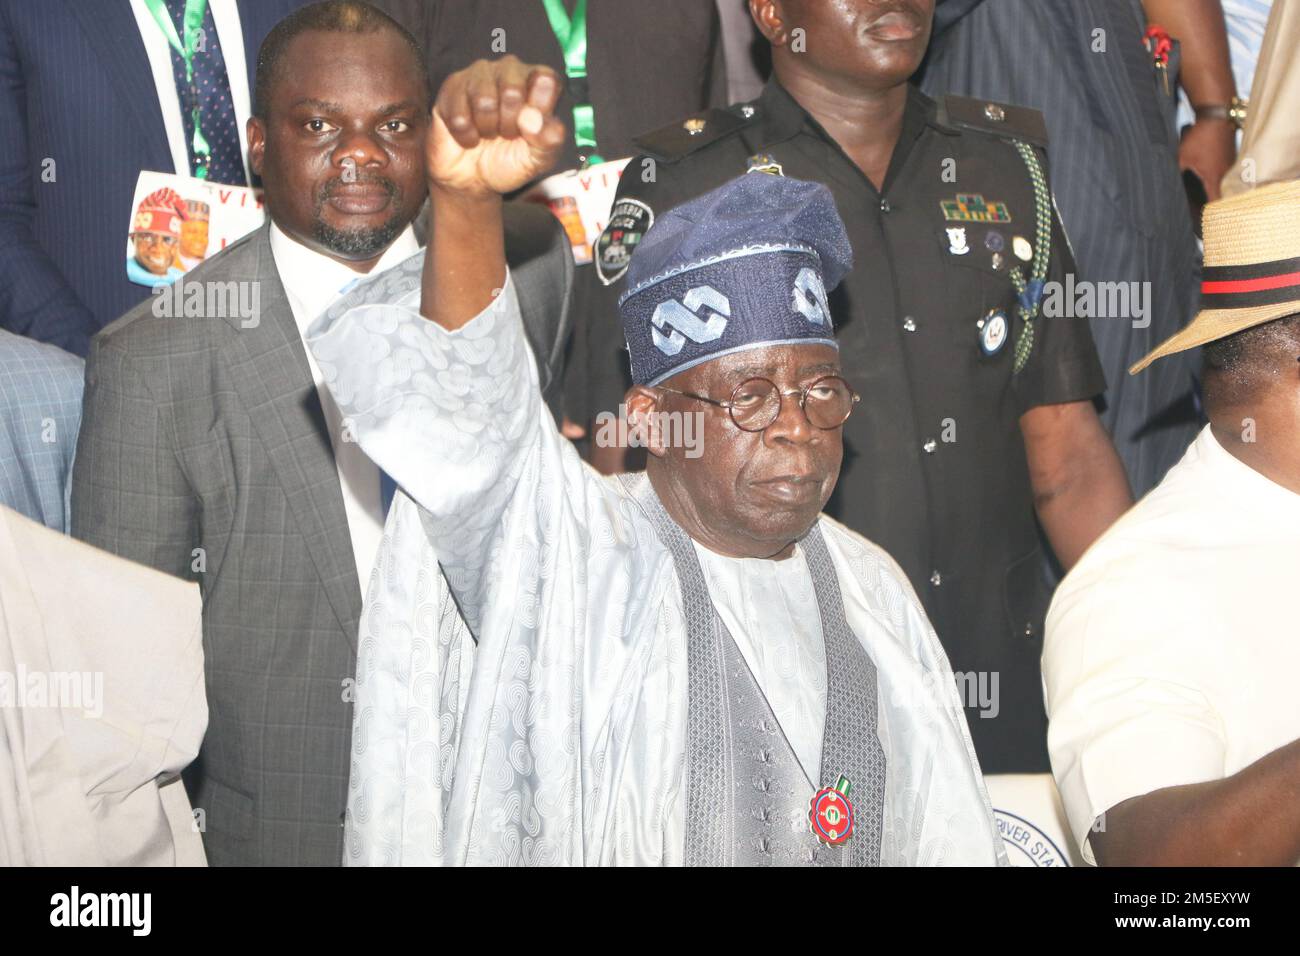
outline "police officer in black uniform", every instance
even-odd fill
[[[1127,478],[1091,402],[1106,388],[1086,320],[1045,317],[1042,298],[1074,265],[1055,215],[1046,177],[1046,135],[1041,115],[1029,109],[950,97],[938,105],[907,83],[925,52],[934,0],[750,0],[751,13],[773,47],[774,77],[757,101],[691,117],[637,140],[643,152],[625,171],[608,227],[596,243],[595,308],[589,318],[595,412],[616,410],[627,383],[616,304],[629,258],[656,215],[739,175],[785,175],[824,183],[831,189],[854,246],[855,267],[831,298],[845,373],[864,399],[845,427],[845,466],[828,512],[888,550],[908,574],[950,658],[985,772],[1048,771],[1040,665],[1043,620],[1050,595],[1035,513],[1060,562],[1067,568],[1131,501]]]

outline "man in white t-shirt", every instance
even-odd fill
[[[1210,205],[1206,211],[1202,311],[1192,323],[1133,368],[1135,373],[1162,356],[1203,345],[1207,426],[1166,479],[1094,544],[1061,585],[1049,612],[1043,664],[1052,766],[1072,828],[1086,859],[1105,865],[1292,865],[1300,861],[1300,711],[1294,698],[1300,651],[1294,600],[1300,572],[1300,238],[1300,181],[1263,187]]]

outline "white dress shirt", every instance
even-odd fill
[[[154,81],[175,173],[184,176],[192,175],[179,98],[176,88],[169,42],[142,0],[131,0],[131,7],[144,43]],[[236,0],[208,0],[226,68],[237,125],[246,181],[251,181],[247,152],[246,124],[251,114],[251,102],[242,29]]]
[[[1225,778],[1300,736],[1300,707],[1296,703],[1296,674],[1300,672],[1300,632],[1295,613],[1295,592],[1300,583],[1300,497],[1256,472],[1223,449],[1207,426],[1165,480],[1098,539],[1060,586],[1049,611],[1043,661],[1052,766],[1072,829],[1090,863],[1094,855],[1086,840],[1099,816],[1118,803],[1159,789]]]
[[[342,415],[328,389],[324,387],[322,375],[314,356],[308,348],[307,357],[323,410],[334,452],[360,585],[364,593],[381,537],[385,520],[379,468],[364,454],[349,428],[348,440],[344,440]],[[296,242],[272,224],[270,228],[270,242],[273,256],[300,334],[350,286],[359,280],[376,275],[408,258],[419,250],[419,244],[410,226],[393,242],[370,273],[364,275],[333,259]]]
[[[827,700],[827,681],[824,639],[814,585],[806,562],[798,551],[787,560],[725,558],[695,543],[695,549],[716,607],[804,769],[813,781],[819,778]]]

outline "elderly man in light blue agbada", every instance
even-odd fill
[[[506,59],[453,75],[439,95],[428,150],[433,225],[420,288],[394,303],[325,314],[311,337],[312,348],[361,445],[401,486],[370,585],[361,627],[346,862],[357,864],[604,864],[779,865],[998,864],[1005,859],[945,656],[901,570],[878,547],[819,513],[834,487],[842,456],[841,427],[857,398],[841,374],[826,294],[852,264],[848,242],[828,191],[822,186],[753,173],[662,216],[635,251],[621,309],[637,385],[628,393],[629,419],[651,453],[646,475],[601,478],[560,435],[543,405],[502,249],[500,196],[548,169],[564,130],[552,114],[560,86],[553,73]],[[690,418],[701,441],[685,449],[673,424]]]

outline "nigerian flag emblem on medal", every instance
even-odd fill
[[[826,787],[820,790],[811,799],[809,817],[812,831],[821,843],[827,846],[842,846],[852,837],[854,826],[854,809],[848,798],[851,788],[850,780],[841,775],[834,787]]]

